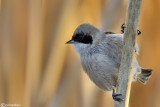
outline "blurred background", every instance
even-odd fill
[[[127,1],[121,0],[0,0],[0,104],[4,103],[7,104],[21,104],[21,107],[113,107],[114,103],[111,96],[112,92],[103,92],[94,85],[86,75],[81,68],[79,56],[74,50],[72,45],[66,45],[65,42],[69,40],[77,26],[83,23],[90,23],[106,31],[111,31],[119,34],[121,29],[120,27],[125,21],[125,12]],[[130,99],[130,107],[160,107],[160,34],[160,0],[143,0],[139,24],[139,28],[142,33],[137,39],[140,49],[140,53],[138,57],[139,63],[143,68],[153,68],[154,72],[148,83],[144,85],[137,81],[132,84]]]

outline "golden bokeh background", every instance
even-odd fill
[[[71,45],[66,45],[65,42],[69,40],[77,26],[83,23],[90,23],[106,31],[110,31],[120,33],[120,25],[125,22],[125,17],[126,1],[120,0],[0,0],[0,104],[4,103],[7,104],[21,104],[21,107],[113,107],[114,103],[111,96],[112,92],[104,92],[98,89],[89,79],[83,71],[80,64],[79,56],[75,51]],[[148,83],[144,85],[137,81],[132,84],[130,100],[130,107],[160,107],[160,34],[160,1],[158,0],[150,1],[152,0],[143,0],[142,3],[141,13],[139,23],[139,28],[142,33],[138,38],[138,41],[140,49],[140,53],[138,57],[139,63],[143,68],[153,68],[154,72]]]

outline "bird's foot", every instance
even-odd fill
[[[122,24],[121,27],[121,32],[124,33],[124,29],[126,28],[125,24]],[[141,31],[137,29],[137,35],[140,35],[141,33]]]
[[[122,23],[121,28],[121,32],[124,33],[124,29],[126,28],[124,23],[123,25]]]
[[[123,101],[124,101],[124,99],[120,97],[122,97],[122,94],[117,94],[115,93],[115,89],[113,89],[113,91],[112,96],[115,101],[120,101],[118,102]]]

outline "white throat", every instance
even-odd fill
[[[88,50],[91,46],[91,44],[87,44],[79,43],[74,43],[74,45],[73,46],[78,53],[81,54],[85,53],[87,50],[88,52]]]

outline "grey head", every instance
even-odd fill
[[[86,23],[84,24],[82,24],[78,26],[74,32],[71,40],[66,43],[71,43],[75,44],[76,43],[87,44],[92,46],[96,46],[102,39],[103,41],[104,36],[105,38],[105,33],[99,29],[90,24]]]

